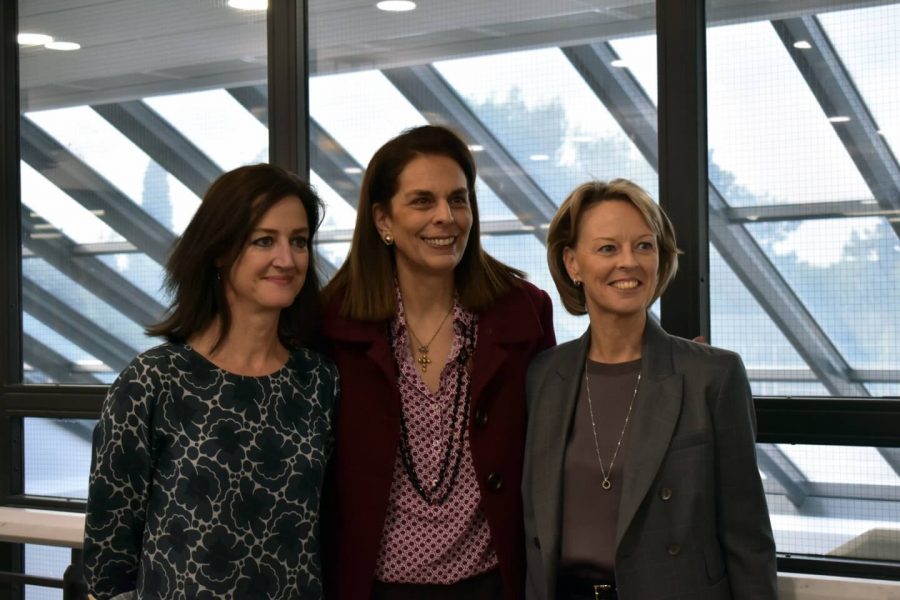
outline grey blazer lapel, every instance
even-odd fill
[[[671,342],[668,334],[648,315],[643,344],[642,377],[634,411],[628,451],[624,467],[623,486],[617,525],[617,547],[621,542],[622,538],[650,487],[660,467],[667,450],[681,411],[683,384],[682,375],[674,372]]]
[[[527,450],[532,453],[534,463],[533,482],[531,491],[535,518],[535,526],[541,542],[542,561],[546,568],[546,582],[555,588],[556,570],[560,549],[560,534],[563,473],[565,451],[578,395],[590,338],[589,331],[577,341],[559,346],[538,391],[540,409],[529,417],[535,421],[535,433],[533,446]]]

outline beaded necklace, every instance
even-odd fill
[[[437,506],[444,504],[452,494],[457,482],[464,451],[464,441],[469,414],[470,396],[470,386],[464,384],[464,376],[467,363],[474,350],[475,322],[468,325],[461,324],[462,347],[454,361],[459,365],[456,381],[456,390],[453,398],[448,438],[437,476],[429,486],[423,485],[416,469],[415,460],[413,456],[405,410],[401,404],[401,428],[400,453],[405,472],[413,488],[428,505]],[[394,348],[395,341],[390,323],[387,324],[387,334],[391,347]],[[399,376],[404,377],[403,372],[398,363]]]

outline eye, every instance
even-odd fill
[[[414,196],[411,200],[411,204],[414,206],[425,206],[429,205],[432,201],[431,196],[425,195]]]
[[[252,240],[251,244],[263,248],[267,248],[272,246],[274,242],[273,237],[266,235]]]
[[[642,241],[637,244],[637,249],[641,251],[652,252],[655,248],[655,242],[651,241]]]
[[[460,194],[449,197],[449,203],[454,206],[467,206],[469,202],[468,201],[468,195],[464,194]]]
[[[308,238],[305,236],[296,236],[291,239],[291,243],[293,247],[300,249],[306,249],[308,246]]]
[[[603,254],[613,254],[616,250],[616,246],[612,244],[606,244],[597,248],[597,252]]]

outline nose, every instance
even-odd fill
[[[638,264],[633,249],[629,246],[625,246],[619,254],[619,261],[618,268],[624,270],[635,268]]]
[[[454,218],[453,212],[449,202],[445,199],[441,199],[437,204],[435,222],[441,224],[453,223],[455,219]]]
[[[279,268],[290,268],[293,264],[292,251],[291,253],[290,241],[286,240],[282,240],[275,244],[273,252],[273,265]]]

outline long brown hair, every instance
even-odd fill
[[[373,207],[379,204],[388,205],[397,191],[399,178],[406,166],[418,156],[444,156],[456,162],[465,175],[473,221],[467,244],[459,263],[454,270],[455,286],[461,302],[467,309],[478,312],[487,308],[512,288],[519,285],[524,273],[497,260],[486,253],[480,243],[480,230],[475,186],[476,168],[474,159],[465,142],[455,133],[446,127],[429,125],[410,129],[386,143],[375,153],[366,170],[358,203],[356,224],[349,253],[343,265],[323,291],[323,297],[326,302],[342,301],[340,315],[358,320],[377,321],[391,319],[396,312],[394,247],[385,246],[376,228]]]
[[[316,343],[318,338],[319,282],[315,267],[314,235],[320,224],[322,203],[310,186],[296,175],[274,165],[259,164],[237,168],[222,175],[208,189],[200,206],[182,235],[177,241],[167,262],[165,287],[172,295],[173,301],[165,318],[160,322],[145,329],[148,335],[161,336],[172,342],[184,342],[194,334],[204,331],[218,318],[220,325],[219,337],[211,350],[216,350],[229,332],[232,318],[225,294],[225,287],[231,268],[248,242],[250,234],[266,212],[285,197],[298,196],[304,208],[309,225],[309,264],[304,284],[292,304],[280,311],[278,333],[281,344],[289,348]]]

